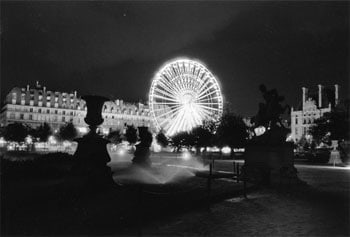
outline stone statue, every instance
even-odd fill
[[[103,103],[109,99],[99,96],[83,96],[82,99],[86,100],[87,108],[87,115],[84,120],[89,126],[90,132],[81,138],[76,139],[78,146],[74,155],[75,163],[72,169],[72,173],[74,176],[83,178],[85,185],[92,187],[109,185],[113,184],[111,168],[107,166],[107,163],[111,161],[106,147],[109,141],[99,136],[96,132],[98,125],[102,124],[103,120],[101,113]]]
[[[257,114],[253,119],[254,136],[247,144],[244,155],[245,161],[243,168],[243,173],[246,180],[260,184],[271,185],[271,184],[276,185],[296,184],[301,182],[300,181],[297,176],[297,171],[294,166],[293,145],[292,143],[286,141],[286,137],[290,129],[285,128],[280,117],[289,107],[288,105],[284,106],[280,103],[284,102],[284,97],[279,95],[276,89],[268,90],[266,89],[265,85],[260,85],[259,87],[264,99],[264,103],[259,103],[259,109]]]
[[[263,143],[279,143],[284,142],[289,129],[286,129],[281,121],[280,117],[284,112],[290,108],[288,105],[283,106],[281,103],[284,101],[284,97],[279,95],[276,89],[267,90],[265,85],[261,84],[259,87],[265,101],[265,103],[259,103],[259,109],[257,115],[253,118],[254,128],[260,127],[264,127],[266,129],[266,133],[259,137],[255,137],[253,140],[254,142]]]

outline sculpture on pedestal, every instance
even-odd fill
[[[73,175],[82,177],[84,181],[84,185],[91,187],[99,186],[100,187],[113,184],[111,168],[106,165],[110,160],[106,145],[110,142],[109,141],[99,136],[96,132],[98,126],[103,123],[103,119],[101,116],[102,105],[109,99],[99,96],[88,95],[81,98],[86,101],[87,109],[87,114],[84,120],[89,126],[90,132],[81,138],[76,139],[78,146],[74,155],[75,163],[72,169]]]
[[[276,89],[268,90],[261,84],[259,88],[266,103],[260,103],[258,114],[253,118],[254,128],[254,135],[246,147],[245,152],[245,160],[244,171],[247,179],[259,183],[267,184],[276,183],[292,183],[299,182],[296,174],[297,172],[294,166],[293,144],[285,141],[289,130],[282,124],[280,116],[289,109],[289,105],[281,105],[285,97],[279,95]]]

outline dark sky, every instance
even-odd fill
[[[61,2],[45,1],[7,2],[1,1],[1,97],[14,86],[34,85],[37,79],[50,90],[69,91],[76,89],[80,95],[91,93],[132,101],[146,100],[153,75],[164,62],[173,58],[184,56],[202,61],[220,82],[225,101],[229,102],[234,111],[245,116],[250,116],[256,114],[258,102],[262,99],[257,87],[263,82],[269,88],[275,88],[286,97],[286,102],[292,106],[297,106],[301,99],[301,86],[317,88],[317,84],[332,85],[336,83],[340,85],[341,98],[349,95],[349,5],[345,2],[239,2],[235,1],[213,2],[158,2],[154,1],[142,2],[81,2]]]

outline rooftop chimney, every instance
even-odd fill
[[[338,99],[339,93],[339,88],[338,84],[335,84],[335,107],[337,105],[339,101],[338,102],[339,97]]]
[[[308,89],[304,87],[302,87],[303,96],[302,94],[303,98],[302,96],[302,110],[304,110],[304,108],[306,100]]]
[[[318,87],[318,107],[321,108],[322,106],[322,85],[319,84]]]

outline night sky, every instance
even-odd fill
[[[219,80],[225,99],[236,113],[246,116],[255,115],[262,98],[258,90],[259,84],[264,83],[269,88],[275,88],[286,97],[286,103],[296,107],[301,101],[301,86],[317,89],[317,84],[330,85],[339,83],[341,99],[349,95],[349,5],[344,2],[228,2],[154,2],[90,2],[55,2],[49,1],[5,2],[1,1],[1,98],[14,86],[34,85],[37,80],[51,90],[68,92],[77,89],[79,95],[91,93],[104,95],[114,99],[119,98],[128,101],[146,101],[152,77],[159,67],[168,60],[183,56],[202,61]]]

